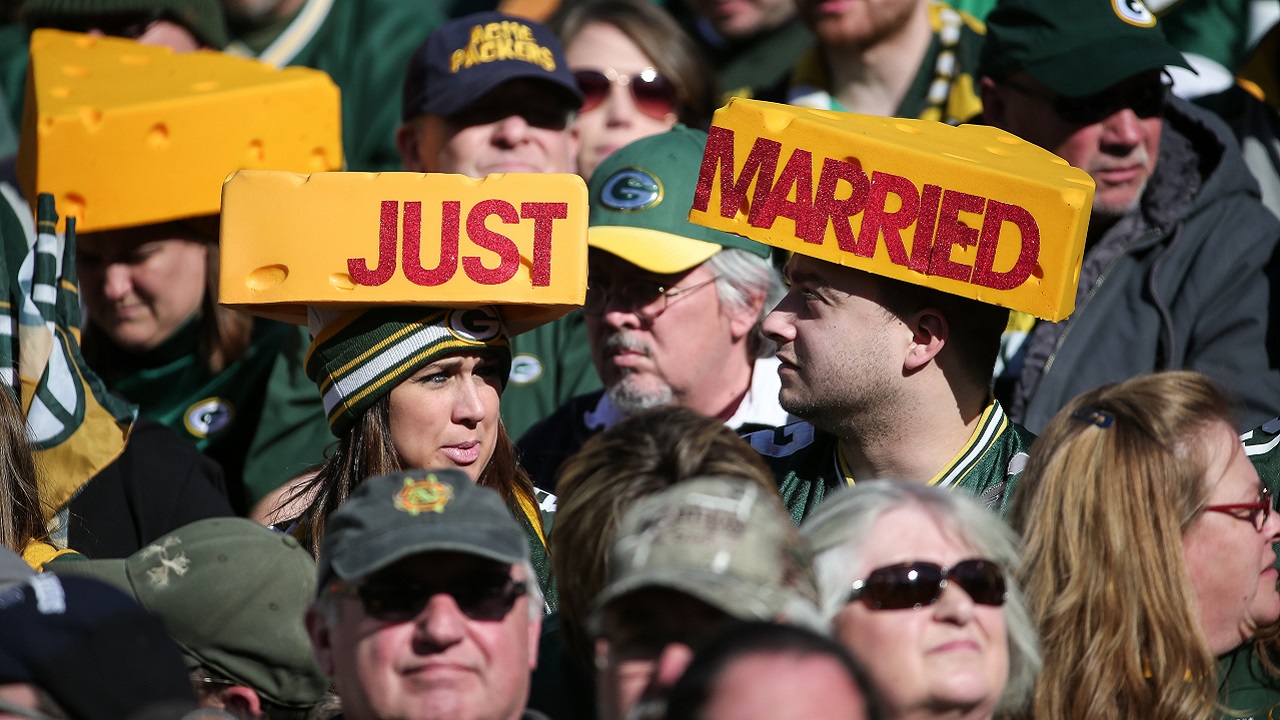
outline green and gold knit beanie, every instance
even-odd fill
[[[511,355],[507,332],[497,311],[491,305],[461,310],[416,306],[397,306],[344,313],[326,313],[314,309],[310,311],[310,323],[314,339],[305,361],[306,375],[319,386],[331,432],[341,438],[376,401],[424,366],[448,355],[486,348],[493,350],[501,362],[500,373],[504,386],[510,371]]]

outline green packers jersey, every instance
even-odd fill
[[[985,24],[973,16],[944,4],[930,0],[928,7],[933,37],[913,81],[893,116],[943,122],[954,125],[966,122],[982,111],[976,78],[976,69],[985,33]],[[793,72],[786,100],[788,104],[840,111],[847,109],[831,95],[830,80],[819,49],[814,47],[798,61]]]
[[[752,433],[744,437],[762,456],[775,475],[783,500],[797,524],[813,512],[827,494],[854,483],[844,466],[837,437],[801,421],[779,428]],[[1003,517],[1007,515],[1017,479],[1029,459],[1027,451],[1034,439],[1033,435],[1019,425],[1009,420],[998,402],[992,401],[980,418],[978,425],[965,447],[930,480],[929,484],[968,492]]]
[[[1280,680],[1268,674],[1262,667],[1254,651],[1254,643],[1248,642],[1218,658],[1219,689],[1218,700],[1226,711],[1222,717],[1244,720],[1267,720],[1280,717]]]
[[[1280,418],[1273,419],[1252,430],[1242,434],[1241,438],[1246,452],[1263,481],[1274,494],[1280,491],[1280,451],[1276,451],[1280,444]]]

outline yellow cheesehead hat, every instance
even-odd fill
[[[33,201],[41,191],[53,194],[62,213],[76,218],[79,232],[101,231],[218,214],[222,181],[232,172],[242,169],[272,169],[308,172],[336,170],[342,167],[339,89],[324,72],[303,68],[276,69],[267,64],[210,51],[175,53],[168,48],[143,45],[131,40],[38,29],[31,37],[31,54],[17,170],[24,193]]]
[[[576,174],[506,174],[476,180],[458,175],[407,173],[321,173],[309,175],[270,171],[239,171],[224,183],[220,254],[220,302],[258,314],[303,324],[318,310],[328,313],[407,305],[462,309],[496,305],[508,334],[515,335],[566,314],[584,301],[586,281],[587,198],[585,185]]]
[[[1072,312],[1094,187],[1091,176],[1054,155],[1002,130],[984,126],[949,126],[936,122],[876,117],[802,108],[735,98],[714,114],[689,217],[692,222],[740,235],[796,253],[1020,311],[1055,322]]]
[[[220,253],[220,302],[266,316],[308,324],[314,337],[305,368],[322,393],[332,432],[340,438],[379,397],[432,360],[452,353],[486,351],[499,358],[504,381],[511,365],[508,338],[561,316],[583,303],[586,288],[587,204],[585,183],[576,175],[507,174],[477,180],[459,175],[404,173],[322,173],[310,175],[267,171],[239,171],[227,179],[223,193]]]

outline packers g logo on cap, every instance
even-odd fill
[[[475,308],[450,311],[446,316],[445,325],[452,335],[462,341],[480,344],[487,343],[501,336],[504,331],[501,319],[491,307],[483,306]]]
[[[1118,17],[1125,22],[1135,26],[1147,28],[1152,27],[1157,23],[1154,15],[1147,7],[1142,0],[1112,0],[1113,9]]]
[[[617,171],[602,185],[600,201],[607,208],[620,212],[634,212],[644,210],[657,205],[662,201],[664,191],[661,181],[650,172],[636,167],[627,167]]]
[[[423,512],[442,513],[453,496],[453,488],[449,485],[439,482],[434,474],[429,474],[425,478],[416,481],[411,477],[404,477],[404,485],[393,498],[395,508],[415,516]]]

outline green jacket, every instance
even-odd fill
[[[233,507],[242,514],[264,495],[323,459],[323,451],[332,441],[317,388],[305,375],[302,361],[309,341],[303,328],[260,319],[255,321],[251,346],[245,356],[216,375],[209,372],[197,356],[197,323],[194,319],[163,344],[146,354],[132,355],[112,346],[100,348],[94,357],[95,367],[110,389],[139,406],[140,415],[170,427],[222,465]]]

